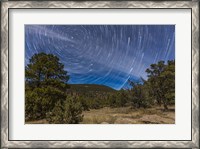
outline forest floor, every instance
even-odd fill
[[[130,107],[113,108],[107,107],[99,109],[92,109],[89,111],[84,111],[83,114],[84,115],[83,119],[82,124],[175,124],[175,107],[173,106],[169,106],[169,110],[164,112],[163,107],[159,107],[145,108],[147,109],[142,108],[138,109],[134,109]],[[33,121],[26,122],[26,124],[46,124],[48,123],[44,118],[43,120]]]

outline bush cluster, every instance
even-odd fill
[[[108,92],[104,91],[100,92],[96,91],[79,92],[75,90],[70,90],[67,84],[69,77],[64,69],[64,65],[60,63],[58,57],[51,54],[40,53],[33,55],[25,69],[26,80],[25,85],[25,114],[26,120],[30,120],[45,119],[50,123],[54,123],[58,124],[61,123],[75,124],[79,123],[83,120],[83,116],[82,111],[86,111],[92,109],[98,109],[104,107],[109,107],[114,108],[118,107],[131,106],[134,108],[145,108],[150,107],[156,104],[163,105],[164,109],[168,111],[168,105],[175,103],[175,62],[174,60],[166,62],[166,65],[164,61],[161,61],[156,64],[152,64],[146,71],[148,78],[145,80],[141,78],[141,82],[137,83],[129,80],[130,88],[126,90],[122,89],[118,91],[110,91]]]

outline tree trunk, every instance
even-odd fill
[[[164,107],[165,111],[168,111],[168,107],[166,103],[164,103]]]

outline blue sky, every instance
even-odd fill
[[[73,84],[102,84],[113,88],[117,90],[126,87],[128,79],[136,81],[141,77],[146,79],[146,75],[145,71],[152,63],[156,63],[161,60],[167,61],[175,59],[175,25],[25,25],[25,63],[28,64],[29,60],[33,54],[42,52],[49,53],[56,55],[65,66],[65,70],[67,70],[70,77],[68,83]]]

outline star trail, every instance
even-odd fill
[[[53,54],[59,57],[60,61],[65,65],[65,69],[70,77],[68,84],[96,84],[105,85],[117,90],[126,87],[128,80],[138,81],[140,77],[147,78],[145,71],[152,63],[156,63],[161,60],[167,61],[175,59],[175,25],[25,25],[25,65],[29,64],[29,59],[36,53],[44,52]]]

